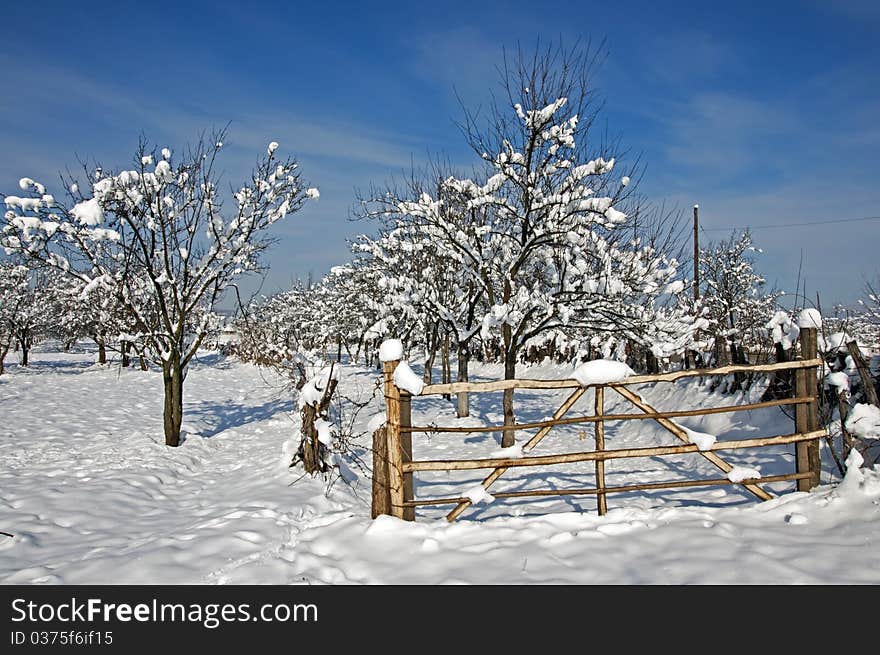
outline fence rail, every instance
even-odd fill
[[[374,435],[373,516],[387,514],[414,521],[416,507],[449,504],[457,505],[447,516],[448,521],[456,520],[473,502],[467,497],[414,499],[412,474],[424,471],[449,471],[494,469],[481,483],[486,490],[511,468],[542,466],[594,461],[596,486],[582,489],[545,489],[492,493],[496,499],[538,496],[596,495],[599,515],[607,512],[607,494],[629,491],[738,484],[760,499],[767,500],[774,497],[760,486],[769,482],[796,481],[798,490],[808,490],[819,483],[819,439],[828,436],[818,425],[817,370],[824,362],[817,356],[817,334],[814,328],[802,328],[800,337],[802,360],[754,366],[736,365],[710,369],[685,370],[666,374],[633,376],[617,382],[584,386],[575,380],[516,379],[487,382],[463,382],[425,386],[419,397],[462,392],[482,393],[510,389],[574,389],[549,420],[509,425],[464,427],[430,426],[413,426],[411,419],[411,395],[394,384],[393,377],[398,361],[384,363],[384,375],[387,421]],[[796,469],[794,473],[735,481],[719,478],[606,486],[604,463],[609,460],[664,456],[691,453],[699,454],[726,474],[735,468],[716,453],[723,451],[794,444]],[[795,375],[794,397],[748,404],[690,410],[658,411],[628,387],[638,384],[669,382],[691,377],[722,376],[734,373],[779,373],[788,371]],[[795,406],[795,429],[794,433],[715,442],[703,450],[691,441],[685,429],[669,419],[758,409],[776,406]],[[412,460],[412,437],[413,433],[450,433],[495,432],[536,428],[537,432],[522,445],[523,457],[474,459]],[[654,420],[683,443],[677,445],[606,449],[604,424],[609,421],[635,421]],[[596,449],[580,452],[525,456],[543,440],[554,426],[593,423]],[[641,413],[605,414],[605,389],[611,389],[639,409]],[[594,414],[588,416],[564,417],[589,388],[595,389]]]
[[[770,372],[817,367],[822,365],[823,361],[819,357],[796,361],[761,365],[732,365],[711,369],[692,369],[660,374],[632,376],[623,381],[608,383],[601,386],[612,387],[643,383],[670,382],[689,377],[718,376],[735,373]],[[449,394],[461,392],[479,392],[502,391],[510,388],[519,389],[554,389],[577,388],[583,386],[577,380],[571,379],[555,380],[519,378],[510,380],[501,380],[485,382],[461,382],[426,385],[418,396]]]

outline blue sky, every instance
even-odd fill
[[[58,171],[77,168],[77,157],[95,159],[112,168],[128,164],[141,132],[160,146],[180,147],[204,129],[231,123],[224,163],[229,181],[239,180],[271,139],[300,160],[305,178],[321,190],[321,199],[277,228],[281,241],[269,255],[271,270],[263,291],[277,291],[297,276],[318,275],[349,257],[345,239],[365,229],[348,218],[356,193],[442,151],[462,166],[473,161],[453,121],[462,116],[455,90],[470,107],[488,100],[503,47],[545,39],[606,38],[607,57],[595,80],[604,101],[603,125],[648,166],[640,189],[651,199],[686,211],[699,202],[705,240],[725,238],[731,226],[753,225],[756,244],[764,249],[758,264],[770,283],[793,292],[801,260],[808,294],[820,293],[824,305],[853,302],[861,295],[862,279],[879,275],[880,219],[783,229],[761,226],[880,216],[880,1],[786,2],[631,2],[263,3],[87,3],[49,2],[3,7],[4,36],[0,48],[0,190],[15,194],[19,177],[29,176],[57,189]]]

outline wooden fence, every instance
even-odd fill
[[[407,520],[415,520],[415,508],[419,506],[450,504],[455,506],[446,517],[451,523],[473,503],[468,497],[414,499],[413,474],[420,471],[444,471],[492,469],[481,485],[487,489],[511,468],[552,465],[590,461],[595,463],[596,486],[591,488],[553,489],[493,493],[494,498],[576,495],[597,495],[599,515],[607,512],[607,494],[643,490],[739,484],[759,499],[768,500],[773,496],[760,486],[764,483],[793,480],[798,490],[808,490],[818,485],[820,469],[819,438],[828,438],[818,421],[817,370],[824,363],[817,355],[817,330],[803,327],[800,334],[802,359],[790,362],[752,366],[735,365],[712,369],[686,370],[656,375],[633,376],[619,382],[591,385],[595,390],[594,414],[587,416],[565,417],[567,413],[589,388],[572,379],[560,380],[523,379],[426,385],[418,397],[455,393],[463,391],[474,393],[517,389],[574,389],[549,420],[503,426],[455,427],[413,426],[411,419],[412,395],[394,385],[393,376],[399,361],[384,362],[384,381],[387,421],[373,436],[374,457],[372,515],[388,514]],[[725,477],[707,479],[609,486],[605,482],[605,464],[606,460],[698,453],[727,475],[734,467],[718,455],[718,451],[795,444],[795,472],[734,482]],[[636,384],[670,382],[684,378],[758,372],[777,374],[791,371],[795,377],[793,397],[741,405],[659,412],[628,387]],[[794,433],[716,442],[704,450],[691,442],[685,430],[670,418],[706,415],[788,405],[795,406]],[[451,460],[413,460],[412,437],[414,433],[473,433],[536,428],[537,432],[522,446],[523,457]],[[616,449],[606,449],[604,424],[609,421],[634,421],[654,420],[683,443],[677,445]],[[544,439],[554,426],[594,423],[595,450],[537,456],[525,456]],[[605,393],[609,388],[638,408],[639,413],[605,414]]]

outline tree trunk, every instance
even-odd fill
[[[721,367],[727,365],[728,363],[727,349],[725,347],[726,338],[720,334],[717,334],[715,338],[714,348],[715,356],[715,367]]]
[[[647,372],[649,374],[659,374],[659,367],[658,362],[652,350],[648,347],[645,351],[645,360]]]
[[[301,428],[301,441],[297,453],[292,462],[291,466],[301,459],[306,473],[313,474],[330,470],[322,453],[328,448],[319,441],[319,434],[315,425],[316,419],[321,418],[327,419],[327,413],[337,384],[337,380],[331,380],[319,403],[305,405],[301,412],[302,421]]]
[[[451,382],[451,370],[449,352],[449,338],[447,333],[443,339],[441,351],[442,383],[447,384]],[[444,399],[449,400],[450,398],[450,394],[443,394]]]
[[[426,359],[424,369],[423,378],[423,382],[427,385],[432,383],[432,377],[433,363],[436,356],[436,347],[429,349],[428,357]]]
[[[731,361],[733,365],[745,364],[745,359],[742,348],[737,345],[732,339],[730,345]],[[742,388],[745,377],[743,373],[739,372],[734,374],[735,384],[735,388],[738,389]]]
[[[324,467],[320,455],[320,443],[318,437],[318,432],[314,424],[317,417],[317,406],[308,404],[303,407],[301,414],[302,420],[302,425],[301,432],[302,436],[301,445],[301,456],[304,468],[307,473],[314,473],[323,471]]]
[[[460,382],[468,382],[468,376],[469,351],[467,343],[459,343],[458,350],[458,373],[457,380]],[[469,395],[467,391],[457,392],[457,414],[459,418],[469,416]]]
[[[503,398],[504,426],[509,426],[515,424],[514,399],[514,388],[504,389]],[[516,370],[516,353],[509,350],[505,354],[505,380],[510,380],[515,379]],[[502,438],[502,447],[509,447],[515,445],[515,430],[511,429],[505,429]]]
[[[20,362],[21,366],[27,367],[29,364],[29,353],[30,347],[26,339],[21,339],[19,343],[21,351],[21,360]]]
[[[126,368],[130,366],[130,356],[129,358],[130,343],[127,341],[121,341],[121,353],[122,359],[121,366]]]
[[[139,356],[139,361],[140,367],[142,371],[147,371],[148,369],[145,358],[142,353]]]
[[[98,364],[106,364],[106,349],[105,344],[103,338],[98,338],[100,339],[95,339],[98,346]]]
[[[423,380],[426,385],[432,383],[433,364],[437,353],[438,345],[438,326],[435,322],[430,333],[426,332],[426,358],[424,370]]]
[[[183,373],[179,355],[172,355],[171,359],[163,364],[164,400],[164,429],[166,446],[178,447],[180,443],[180,434],[183,415]]]

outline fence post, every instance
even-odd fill
[[[387,426],[382,426],[373,432],[373,469],[372,492],[372,510],[371,515],[374,519],[380,515],[391,515],[391,509],[389,489],[390,489],[388,469],[387,444]]]
[[[809,396],[813,400],[809,403],[796,405],[795,418],[795,430],[799,433],[819,430],[817,386],[817,367],[810,367],[797,370],[795,374],[795,394],[799,397]],[[819,438],[804,442],[797,442],[796,447],[796,472],[801,473],[811,473],[810,478],[797,479],[797,491],[807,491],[819,485],[820,461]],[[800,330],[801,353],[804,360],[814,359],[818,357],[817,336],[817,327],[805,327]]]
[[[402,391],[398,390],[400,399],[400,427],[411,427],[411,394],[406,391]],[[400,431],[400,444],[401,448],[402,462],[412,462],[412,433]],[[403,501],[410,501],[414,499],[413,476],[412,472],[403,473]],[[415,521],[415,507],[408,506],[404,508],[403,516],[404,520]]]
[[[404,519],[404,478],[402,468],[401,420],[401,412],[400,391],[393,381],[394,372],[399,364],[399,360],[383,362],[384,386],[384,392],[386,403],[387,464],[388,472],[390,504],[390,512],[392,516]]]
[[[598,511],[599,515],[605,515],[607,511],[607,498],[604,492],[605,486],[605,464],[604,460],[596,460],[595,464],[597,488],[599,492],[597,496],[598,504]],[[595,389],[595,416],[604,416],[604,386],[597,386]],[[600,420],[595,423],[595,438],[597,451],[604,451],[605,447],[604,434],[604,421]]]

